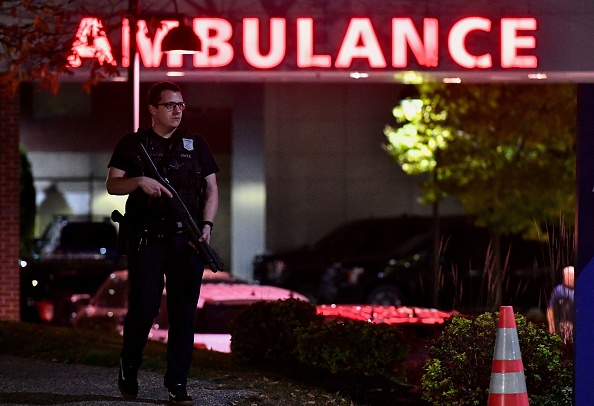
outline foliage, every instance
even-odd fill
[[[500,234],[521,233],[534,230],[534,223],[555,222],[562,214],[569,223],[574,216],[575,200],[575,176],[576,90],[574,85],[515,85],[503,83],[493,84],[451,85],[426,83],[418,86],[419,99],[404,99],[393,111],[397,126],[386,126],[384,132],[388,141],[384,148],[402,168],[405,172],[412,175],[428,174],[423,186],[423,198],[425,202],[434,202],[447,195],[455,196],[463,203],[466,213],[477,217],[479,223]]]
[[[75,0],[61,0],[57,1],[47,0],[2,0],[0,11],[0,89],[9,94],[17,93],[20,82],[37,81],[40,87],[56,92],[59,85],[59,76],[63,74],[71,74],[67,59],[70,54],[76,27],[71,21],[73,16],[86,15],[81,1]],[[95,60],[90,77],[84,87],[89,91],[89,86],[105,74],[110,75],[116,72],[115,68],[108,64],[101,65]]]
[[[456,315],[449,321],[442,334],[433,344],[429,351],[429,358],[425,366],[425,372],[422,379],[424,398],[436,405],[481,405],[487,403],[494,347],[496,339],[499,313],[484,313],[473,320]],[[525,374],[527,391],[532,403],[544,405],[554,401],[563,403],[572,387],[572,349],[564,345],[559,337],[526,321],[523,316],[515,315],[518,338]]]
[[[296,350],[297,344],[297,328],[309,325],[316,317],[316,310],[315,305],[296,299],[288,299],[276,301],[262,301],[254,303],[237,315],[231,325],[231,352],[234,360],[247,365],[265,365],[272,366],[276,364],[293,363],[297,360]]]
[[[364,375],[379,376],[385,375],[392,376],[398,368],[405,360],[408,350],[404,343],[402,333],[398,326],[383,324],[373,324],[363,321],[347,320],[341,321],[327,320],[321,316],[320,321],[299,329],[297,350],[300,362],[306,365],[326,370],[332,373],[352,373]]]
[[[20,214],[20,252],[21,258],[26,254],[31,252],[35,228],[35,221],[37,208],[36,205],[36,195],[31,168],[25,149],[21,146],[19,149],[20,161]]]

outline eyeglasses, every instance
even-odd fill
[[[183,102],[175,103],[177,102],[169,102],[165,103],[157,103],[157,106],[164,106],[167,111],[173,111],[176,106],[182,111],[185,110],[186,106],[187,105]]]

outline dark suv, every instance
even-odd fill
[[[275,285],[294,290],[306,295],[314,303],[346,303],[421,306],[433,306],[434,271],[432,257],[439,258],[439,307],[444,309],[472,307],[485,300],[492,283],[489,279],[489,260],[492,256],[491,240],[488,230],[475,226],[473,220],[465,216],[447,216],[439,219],[438,253],[434,255],[432,217],[403,216],[402,217],[359,220],[342,225],[313,245],[278,253],[256,256],[253,263],[253,277],[258,283]],[[514,236],[501,239],[502,262],[508,271],[505,275],[504,286],[518,290],[512,294],[526,302],[526,306],[537,305],[540,288],[539,278],[546,268],[545,244],[529,241]]]
[[[35,247],[31,255],[21,260],[21,320],[49,322],[56,324],[64,324],[70,319],[68,299],[74,294],[92,294],[113,270],[124,267],[117,252],[117,229],[108,218],[99,218],[56,216],[46,229],[41,238],[35,241]]]

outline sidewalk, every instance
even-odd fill
[[[4,355],[0,355],[0,405],[55,405],[59,404],[96,406],[105,405],[112,406],[126,402],[121,396],[117,387],[117,368],[112,368],[56,363]],[[220,389],[209,382],[190,379],[188,383],[188,391],[194,399],[195,405],[206,406],[221,406],[257,395],[255,391]],[[166,391],[162,384],[163,375],[140,370],[139,383],[140,389],[138,398],[130,403],[134,405],[169,405]]]

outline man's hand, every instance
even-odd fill
[[[205,241],[208,243],[210,243],[210,230],[209,230],[205,232],[203,228],[203,230],[201,237],[200,235],[199,241],[201,242]],[[195,250],[198,251],[198,249],[191,240],[187,243]]]
[[[211,233],[211,229],[210,225],[206,224],[204,224],[202,230],[202,234],[200,238],[201,241],[205,241],[209,243],[210,243]]]
[[[171,192],[166,188],[158,181],[149,177],[143,176],[138,178],[138,185],[148,196],[156,198],[160,197],[164,194],[170,198],[172,198]]]
[[[211,229],[209,225],[204,225],[203,229],[202,230],[202,234],[200,237],[199,241],[205,241],[210,244],[210,239],[211,235],[210,231]],[[198,251],[198,249],[191,240],[187,243],[195,250]]]

